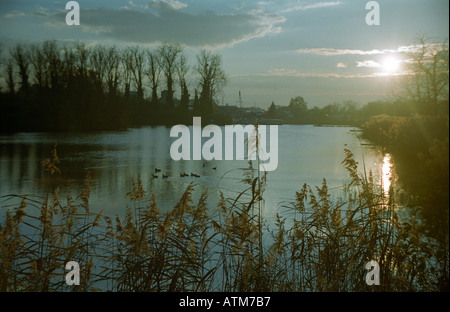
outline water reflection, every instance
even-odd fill
[[[105,215],[114,216],[121,213],[128,203],[124,196],[130,189],[130,179],[140,177],[147,194],[155,193],[158,205],[163,212],[172,208],[190,183],[195,183],[194,201],[205,188],[209,190],[208,205],[214,208],[223,192],[226,198],[235,198],[246,186],[242,185],[243,171],[239,168],[248,168],[248,161],[173,161],[169,155],[171,142],[169,133],[171,129],[164,127],[145,127],[122,131],[63,134],[37,133],[23,133],[10,136],[0,136],[0,196],[10,194],[31,194],[37,196],[45,196],[47,192],[59,186],[61,193],[76,196],[81,189],[87,170],[92,175],[91,194],[91,207],[103,210]],[[391,165],[390,155],[380,155],[378,150],[363,147],[362,153],[356,152],[362,148],[360,142],[348,127],[321,127],[288,125],[279,127],[279,164],[277,170],[269,173],[264,195],[265,203],[263,214],[270,219],[274,218],[281,202],[291,201],[304,183],[314,186],[322,184],[322,179],[326,178],[329,189],[339,189],[348,178],[348,173],[340,162],[345,158],[344,147],[355,152],[356,162],[361,162],[361,153],[369,165],[368,169],[378,173],[377,180],[383,180],[383,190],[387,194],[390,185]],[[40,162],[49,156],[56,142],[62,175],[50,179],[41,167]],[[200,174],[200,178],[180,177],[181,172]],[[154,167],[162,168],[158,178],[153,179]],[[161,173],[167,174],[170,178],[162,179]]]
[[[384,155],[381,173],[381,180],[383,193],[387,198],[389,195],[389,191],[392,181],[392,169],[391,154],[388,153]]]

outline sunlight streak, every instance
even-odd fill
[[[391,156],[388,152],[383,158],[382,172],[381,178],[383,193],[386,196],[388,196],[391,183],[392,173],[392,167]]]

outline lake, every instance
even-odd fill
[[[67,133],[21,133],[0,136],[0,196],[14,194],[23,195],[28,194],[33,197],[43,197],[56,186],[60,186],[60,199],[64,195],[70,194],[75,198],[82,188],[88,170],[92,176],[90,204],[91,210],[101,211],[108,216],[123,215],[128,201],[125,196],[131,189],[131,181],[140,177],[147,194],[155,193],[158,206],[163,213],[171,210],[191,182],[195,184],[194,203],[198,198],[201,192],[208,188],[208,205],[212,210],[216,207],[221,191],[227,197],[234,198],[248,186],[241,182],[244,176],[242,168],[248,168],[248,161],[207,161],[203,160],[175,161],[170,158],[170,147],[175,138],[170,137],[170,127],[152,127],[132,128],[122,131]],[[295,194],[305,182],[312,186],[320,186],[324,177],[331,192],[338,190],[350,179],[341,162],[345,157],[344,148],[352,151],[362,171],[364,163],[367,171],[371,169],[377,183],[384,181],[384,188],[388,185],[392,167],[389,156],[384,154],[378,149],[357,137],[358,129],[350,127],[321,127],[309,125],[281,125],[278,129],[278,168],[268,173],[265,191],[263,212],[265,220],[272,220],[280,207],[296,198]],[[57,148],[62,174],[50,178],[41,165],[41,161],[50,156],[55,143]],[[3,200],[0,204],[4,210],[12,202]],[[157,174],[159,178],[154,178],[155,168],[162,169]],[[188,177],[179,177],[182,172],[189,173]],[[196,173],[201,177],[191,177],[190,173]],[[162,178],[162,174],[166,174],[169,178]]]

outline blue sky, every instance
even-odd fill
[[[287,105],[290,98],[300,95],[313,107],[350,99],[362,104],[373,100],[389,98],[396,80],[402,75],[402,51],[408,50],[417,35],[425,34],[437,42],[448,42],[449,16],[449,0],[380,0],[380,26],[368,26],[365,21],[367,1],[356,0],[326,1],[256,1],[166,0],[124,1],[114,0],[78,1],[81,9],[81,26],[69,26],[65,24],[65,1],[39,0],[34,1],[16,0],[0,0],[0,43],[5,47],[20,42],[35,42],[50,39],[67,42],[81,40],[89,44],[144,45],[151,48],[163,41],[171,41],[183,44],[191,62],[195,60],[194,56],[202,48],[213,49],[222,55],[224,69],[228,76],[228,84],[223,93],[222,102],[234,105],[238,99],[238,91],[242,93],[244,105],[267,108],[273,100],[277,105]]]

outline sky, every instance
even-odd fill
[[[359,0],[286,1],[190,0],[141,0],[126,1],[112,0],[78,1],[80,8],[80,26],[70,26],[65,23],[67,1],[41,0],[0,0],[0,41],[5,55],[8,47],[20,42],[38,42],[51,39],[64,42],[82,41],[90,45],[101,44],[123,46],[142,45],[154,49],[163,41],[181,43],[193,67],[196,54],[202,49],[210,49],[222,56],[224,70],[229,80],[220,99],[222,104],[237,105],[240,90],[243,106],[257,106],[265,109],[273,102],[277,105],[288,105],[291,98],[302,95],[310,108],[315,106],[322,107],[330,103],[352,100],[362,105],[370,101],[391,99],[397,82],[404,72],[404,53],[412,47],[417,36],[424,35],[436,42],[449,42],[449,0],[379,0],[379,25],[367,25],[366,15],[371,13],[373,8],[365,9],[369,1]],[[190,88],[195,89],[193,81]]]

